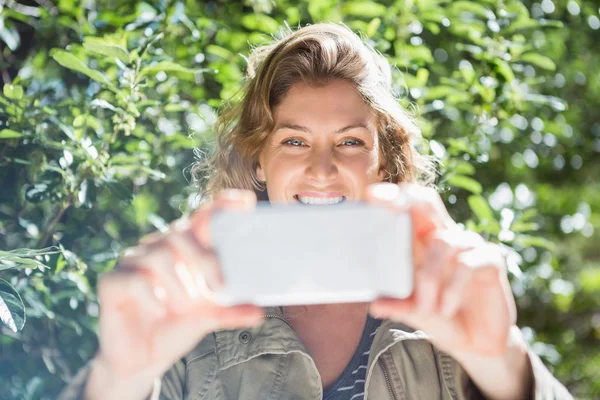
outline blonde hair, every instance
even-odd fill
[[[420,131],[413,120],[393,95],[392,88],[391,68],[387,60],[367,45],[354,33],[344,25],[332,23],[318,23],[293,31],[289,30],[284,37],[271,44],[255,48],[248,57],[248,78],[242,93],[242,101],[225,106],[215,124],[216,143],[213,153],[205,160],[200,160],[192,169],[193,181],[199,185],[204,196],[211,196],[224,188],[236,188],[254,190],[258,194],[265,190],[264,184],[256,178],[256,169],[258,157],[267,137],[274,127],[273,109],[282,101],[293,84],[300,82],[317,86],[324,85],[333,80],[343,80],[352,84],[367,104],[373,109],[379,136],[380,149],[387,171],[386,181],[397,183],[403,181],[420,181],[428,184],[432,179],[432,165],[428,158],[419,154],[413,145],[414,139],[420,138]]]

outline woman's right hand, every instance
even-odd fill
[[[210,221],[216,209],[252,210],[256,205],[256,197],[252,191],[229,189],[218,194],[213,202],[203,206],[189,218],[175,221],[166,233],[155,233],[142,240],[139,245],[127,250],[114,271],[104,274],[97,285],[100,306],[99,325],[99,350],[94,362],[115,381],[125,382],[130,377],[159,377],[188,352],[207,334],[218,329],[231,329],[258,325],[262,320],[262,309],[253,305],[226,307],[215,304],[207,294],[222,285],[222,277],[217,258],[211,250]],[[89,385],[87,394],[94,391]]]

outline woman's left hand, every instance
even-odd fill
[[[504,258],[499,246],[486,241],[478,234],[461,228],[449,215],[439,195],[435,190],[415,184],[398,184],[384,183],[370,186],[365,197],[367,202],[374,204],[383,204],[396,212],[411,212],[413,230],[414,292],[407,299],[379,298],[371,303],[369,312],[378,317],[401,321],[428,334],[432,344],[451,355],[472,354],[490,357],[502,356],[506,351],[509,341],[509,334],[516,321],[516,307],[507,276]]]

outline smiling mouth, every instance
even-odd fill
[[[306,196],[301,196],[297,194],[293,197],[299,204],[306,205],[334,205],[341,204],[346,201],[346,197],[342,196],[333,198],[322,198]]]

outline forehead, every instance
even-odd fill
[[[276,123],[320,123],[327,122],[333,124],[366,123],[371,120],[373,113],[372,109],[366,104],[356,88],[349,83],[341,80],[337,80],[321,86],[315,86],[304,83],[297,83],[292,85],[285,97],[275,109],[274,114]]]

